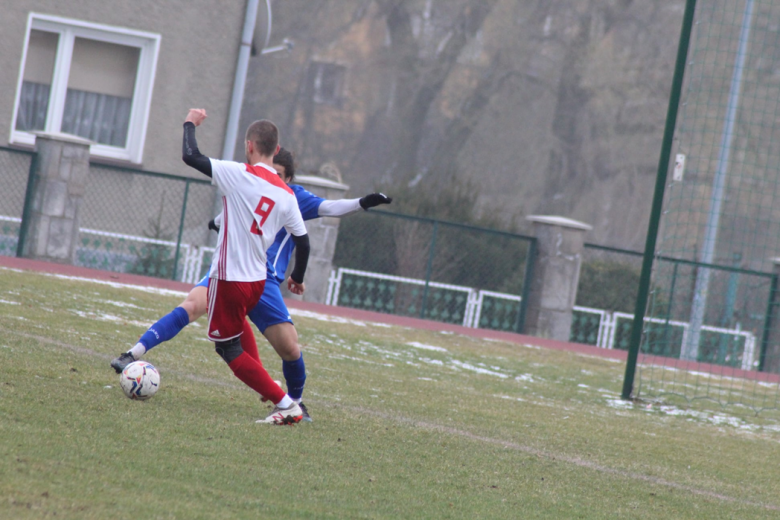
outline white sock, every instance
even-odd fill
[[[296,398],[298,399],[293,399],[293,400],[296,404],[300,404],[302,402],[302,398]]]
[[[138,360],[146,353],[146,348],[143,344],[139,342],[128,351],[132,356],[134,360]]]
[[[276,406],[280,408],[285,409],[289,408],[294,402],[286,393],[285,395],[281,401],[276,404]]]

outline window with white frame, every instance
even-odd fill
[[[34,144],[34,131],[72,134],[93,141],[91,153],[95,156],[141,163],[160,39],[157,34],[32,13],[29,17],[27,34],[17,91],[15,115],[11,131],[11,143]]]

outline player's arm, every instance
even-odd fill
[[[381,193],[373,193],[361,198],[353,199],[327,200],[323,200],[319,206],[318,213],[320,217],[330,216],[337,217],[346,215],[357,211],[361,209],[367,210],[382,204],[390,204],[393,199]]]
[[[288,280],[288,289],[295,294],[303,294],[304,290],[303,278],[308,264],[310,249],[309,239],[302,215],[296,200],[289,207],[284,216],[284,227],[290,234],[295,247],[295,264],[292,272]]]
[[[209,177],[212,177],[212,170],[210,158],[200,153],[195,135],[195,128],[200,125],[206,117],[205,109],[190,109],[184,124],[182,151],[182,158],[185,163],[201,172]]]
[[[295,284],[288,283],[288,288],[295,294],[303,294],[303,281],[310,253],[310,245],[308,233],[300,236],[292,235],[291,236],[295,246],[295,265],[289,279]],[[297,288],[301,291],[299,293],[293,288]]]

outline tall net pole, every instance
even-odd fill
[[[692,29],[696,0],[687,0],[683,20],[665,126],[652,206],[634,315],[631,337],[622,393],[622,399],[630,399],[632,394],[646,308],[650,285],[653,261],[662,209],[668,168],[669,166],[685,69]]]

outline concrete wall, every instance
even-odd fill
[[[181,162],[181,125],[190,106],[207,108],[210,117],[198,131],[199,143],[204,154],[217,157],[221,154],[246,4],[244,0],[219,2],[212,0],[116,0],[109,2],[101,0],[15,0],[2,3],[0,19],[0,99],[0,146],[9,144],[14,106],[28,16],[32,12],[145,31],[162,35],[143,155],[142,169],[200,178],[199,174]]]

